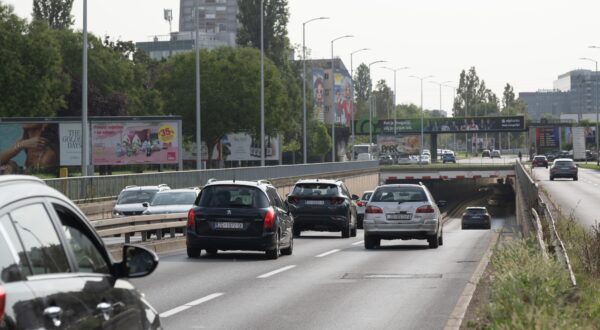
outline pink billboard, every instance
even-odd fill
[[[179,160],[179,135],[177,122],[94,122],[91,131],[92,151],[92,165],[119,165],[142,164],[177,164]]]

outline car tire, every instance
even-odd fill
[[[300,237],[301,235],[301,229],[299,228],[295,228],[294,226],[293,231],[293,236],[296,237]]]
[[[364,243],[365,249],[374,249],[380,246],[380,239],[373,237],[369,236],[365,236]]]
[[[362,217],[357,219],[357,228],[359,229],[363,229],[363,226],[364,216]]]
[[[429,244],[429,248],[437,249],[439,246],[439,241],[437,235],[438,234],[433,234],[435,235],[432,235],[427,239]]]
[[[342,227],[341,233],[341,237],[344,238],[349,238],[351,235],[351,228],[349,223],[348,225],[343,228]]]
[[[438,239],[438,245],[441,246],[443,245],[443,232],[442,230],[440,237]]]
[[[352,237],[356,237],[357,235],[357,228],[355,227],[356,228],[352,228],[351,231],[350,236]]]
[[[201,251],[200,249],[187,248],[187,254],[188,258],[196,258],[200,257]]]
[[[574,181],[578,181],[578,177],[576,176],[574,177],[573,178]]]
[[[268,250],[265,251],[265,252],[267,259],[274,260],[278,259],[279,256],[281,251],[280,250],[280,237],[279,232],[277,232],[275,242],[276,240],[275,247],[275,248]]]
[[[290,242],[288,247],[287,248],[281,249],[281,254],[284,255],[292,255],[293,251],[293,245],[294,245],[293,241],[293,237],[294,236],[290,237]]]
[[[550,181],[553,181],[554,179],[554,177],[550,176]]]

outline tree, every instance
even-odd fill
[[[502,105],[503,109],[505,109],[511,106],[515,103],[515,94],[513,88],[510,84],[507,83],[504,89],[502,101]]]
[[[485,86],[485,81],[479,79],[477,75],[475,67],[470,67],[468,74],[463,70],[460,76],[459,87],[457,91],[457,96],[454,102],[453,112],[453,116],[484,116],[498,114],[499,112],[497,96]]]
[[[33,0],[33,18],[36,20],[41,20],[47,22],[50,27],[54,29],[65,29],[73,25],[73,18],[71,14],[72,7],[74,0]]]
[[[224,134],[244,131],[254,136],[260,136],[260,81],[259,77],[260,67],[260,52],[250,48],[220,48],[210,51],[201,49],[201,80],[202,138],[211,150]],[[192,140],[195,136],[195,56],[192,52],[173,56],[166,63],[156,85],[163,98],[165,114],[179,115],[183,116],[183,135]],[[272,61],[268,60],[265,63],[265,130],[267,135],[274,136],[282,132],[287,124],[286,112],[288,99],[282,77]]]
[[[385,80],[379,80],[376,85],[376,89],[372,93],[375,100],[374,104],[375,104],[374,114],[373,115],[380,119],[388,119],[393,118],[393,92],[391,88],[387,85]]]
[[[275,62],[278,67],[288,60],[288,55],[290,51],[290,45],[287,33],[287,26],[289,19],[288,0],[264,0],[264,48],[266,56]],[[238,5],[239,11],[238,15],[239,27],[236,40],[237,44],[243,47],[251,47],[259,49],[261,44],[260,33],[261,0],[238,0]]]
[[[58,45],[47,25],[35,20],[29,24],[15,15],[11,6],[0,4],[0,87],[0,116],[17,116],[24,117],[47,116],[55,116],[58,110],[65,106],[64,96],[68,91],[68,80],[62,71],[62,61]]]
[[[372,85],[369,68],[366,64],[362,63],[358,66],[355,76],[353,77],[355,92],[356,102],[367,102],[370,96]]]
[[[308,153],[309,157],[318,157],[320,162],[324,161],[325,154],[331,150],[332,140],[330,134],[329,136],[328,128],[325,124],[315,119],[311,119],[308,124],[309,131],[307,139],[308,145]]]

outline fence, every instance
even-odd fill
[[[204,185],[208,179],[213,178],[220,180],[229,180],[233,179],[244,180],[273,179],[338,172],[366,170],[379,168],[378,161],[355,161],[351,162],[329,163],[255,167],[185,171],[103,176],[63,178],[45,180],[48,185],[58,190],[71,199],[77,201],[85,201],[116,197],[126,185],[136,185],[140,186],[147,185],[167,184],[172,188],[179,188]]]

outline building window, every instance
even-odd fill
[[[324,73],[324,80],[328,80],[329,78],[329,74],[328,73]]]

